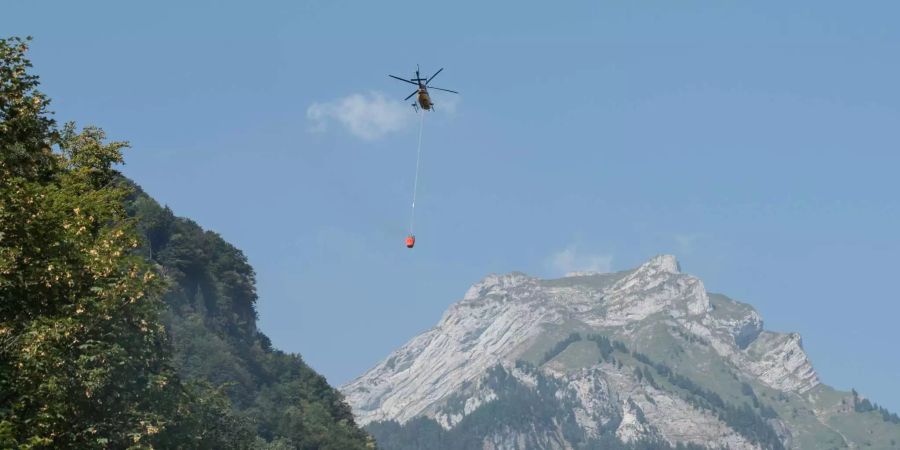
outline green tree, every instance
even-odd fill
[[[356,426],[344,398],[297,356],[273,350],[270,340],[256,329],[255,276],[243,253],[212,233],[162,207],[114,169],[121,162],[126,142],[108,142],[102,130],[91,126],[79,131],[70,123],[59,129],[47,109],[48,99],[38,91],[38,78],[28,73],[27,39],[0,39],[0,448],[243,448],[357,449],[374,448],[374,441]]]
[[[106,448],[147,448],[171,438],[166,432],[191,411],[191,405],[168,360],[166,333],[160,321],[162,282],[145,260],[133,251],[140,243],[131,220],[127,220],[123,204],[128,192],[118,181],[113,165],[122,161],[123,142],[107,142],[101,129],[89,127],[79,132],[71,123],[59,130],[49,115],[47,98],[37,90],[38,78],[28,73],[27,39],[0,39],[0,443],[3,447]]]

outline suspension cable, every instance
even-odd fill
[[[422,135],[424,126],[425,110],[419,111],[420,116],[420,124],[418,136],[417,152],[413,194],[410,219],[409,233],[414,235],[414,229],[415,211],[420,165],[422,142]]]

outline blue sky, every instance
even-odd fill
[[[258,272],[260,326],[280,348],[299,353],[333,383],[344,383],[438,320],[443,310],[486,273],[518,270],[548,278],[578,268],[628,269],[659,253],[676,253],[684,270],[702,278],[709,289],[755,305],[773,331],[798,331],[823,381],[842,389],[854,388],[895,411],[900,411],[898,255],[900,220],[897,180],[900,107],[899,4],[883,0],[852,6],[844,2],[568,2],[563,9],[544,2],[98,2],[5,1],[0,19],[2,35],[34,35],[31,56],[59,119],[103,126],[112,138],[132,141],[124,171],[160,201],[242,248]],[[403,248],[415,161],[416,116],[402,98],[412,91],[386,74],[408,75],[418,62],[425,72],[447,67],[433,84],[461,91],[460,97],[434,94],[438,110],[425,120],[415,251]]]

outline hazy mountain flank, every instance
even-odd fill
[[[851,392],[841,392],[822,384],[803,349],[799,334],[767,331],[754,308],[721,295],[708,293],[698,278],[682,273],[674,256],[658,256],[636,269],[617,273],[575,275],[547,281],[518,273],[489,276],[472,286],[461,301],[452,305],[435,327],[417,336],[360,377],[341,388],[357,417],[386,449],[443,448],[527,449],[540,448],[720,448],[743,449],[772,448],[900,448],[900,419]]]

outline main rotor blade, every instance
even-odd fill
[[[403,100],[405,101],[409,99],[417,93],[418,93],[418,89],[415,91]]]
[[[415,85],[419,86],[418,85],[418,83],[413,82],[409,80],[392,75],[389,75],[389,77]]]
[[[426,80],[425,85],[427,86],[429,82],[439,74],[443,69],[444,68],[441,68],[430,77]]]
[[[459,92],[447,89],[440,88],[431,86],[429,86],[428,89],[434,89],[449,92],[457,94],[459,94]]]

